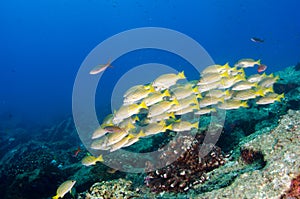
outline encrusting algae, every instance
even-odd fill
[[[253,67],[260,64],[260,60],[246,59],[242,59],[236,63],[234,67],[230,67],[228,63],[224,65],[213,65],[209,66],[202,71],[199,81],[187,81],[183,71],[177,74],[172,73],[161,75],[152,82],[145,85],[137,85],[130,88],[125,92],[124,96],[123,105],[113,114],[106,117],[98,129],[97,128],[91,137],[92,141],[91,148],[98,150],[108,150],[113,151],[127,147],[137,142],[141,138],[145,138],[150,136],[168,131],[180,132],[189,130],[192,128],[198,128],[198,122],[185,120],[183,116],[191,113],[196,117],[218,111],[218,109],[226,110],[230,110],[249,107],[249,101],[252,100],[257,105],[274,103],[275,101],[279,101],[285,96],[274,93],[273,89],[273,85],[279,78],[278,76],[262,74],[257,74],[247,77],[243,68]]]

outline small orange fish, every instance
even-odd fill
[[[94,75],[98,74],[98,73],[102,72],[108,68],[108,67],[112,68],[110,61],[110,60],[105,64],[101,64],[94,67],[89,73],[89,74]]]
[[[79,146],[78,148],[75,152],[74,150],[74,154],[71,156],[76,157],[78,157],[76,156],[80,153],[78,152],[81,152],[81,148]]]

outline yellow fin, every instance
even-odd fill
[[[102,155],[100,155],[96,158],[96,162],[99,162],[97,161],[102,162],[104,161],[104,160]]]
[[[127,137],[130,139],[135,137],[133,134],[129,134]]]
[[[199,127],[199,122],[196,122],[192,124],[192,127],[197,128]]]
[[[222,66],[222,68],[229,69],[230,67],[228,62],[226,63]]]
[[[257,65],[261,65],[261,60],[260,59],[256,61]]]
[[[163,94],[163,96],[170,97],[171,96],[168,90],[165,90]]]
[[[247,101],[245,101],[241,103],[241,106],[247,108],[249,107],[247,103]]]
[[[127,132],[128,131],[135,128],[135,126],[130,122],[129,122],[126,127]]]
[[[172,112],[168,114],[169,117],[174,118],[175,118],[175,116],[174,112]]]
[[[148,108],[145,102],[144,101],[140,104],[139,105],[140,108],[148,109]]]
[[[175,98],[171,103],[175,105],[179,105],[179,103],[177,99]]]
[[[185,79],[186,78],[184,74],[184,71],[183,71],[179,73],[178,72],[178,77],[181,79]]]
[[[138,137],[138,138],[146,136],[146,135],[142,129],[141,129],[139,133],[138,133],[136,137]]]
[[[166,126],[165,129],[166,130],[172,130],[173,128],[171,123],[170,125]]]
[[[55,195],[57,196],[53,196],[52,199],[58,199],[59,197],[59,195]]]
[[[150,92],[154,92],[155,90],[153,86],[152,85],[148,86],[150,87],[149,90]]]
[[[283,93],[279,95],[278,95],[275,100],[276,101],[280,102],[283,97],[284,99],[284,93]]]
[[[258,90],[254,93],[260,96],[264,96],[265,94],[264,95],[264,90],[260,89]]]
[[[195,93],[198,93],[199,92],[197,87],[195,87],[191,90]]]

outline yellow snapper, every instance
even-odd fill
[[[230,99],[232,100],[226,100],[224,103],[218,104],[218,108],[220,109],[229,110],[233,109],[237,109],[241,107],[243,107],[247,108],[248,106],[247,102],[245,101],[236,100]]]
[[[245,76],[245,72],[243,68],[239,69],[236,68],[238,67],[232,67],[234,68],[229,68],[227,71],[229,75],[229,76],[234,77],[232,76],[240,75]]]
[[[130,88],[125,92],[123,96],[124,98],[131,94],[132,93],[137,91],[138,90],[150,90],[148,89],[153,88],[150,84],[148,85],[136,85]]]
[[[247,81],[252,83],[261,81],[263,78],[267,77],[267,76],[264,72],[263,74],[259,75],[261,74],[254,74],[248,77],[247,80]]]
[[[65,194],[69,192],[71,193],[71,191],[76,182],[75,180],[68,180],[64,182],[58,187],[58,188],[56,192],[56,195],[51,198],[54,199],[63,198]]]
[[[197,115],[202,115],[207,114],[212,112],[216,112],[216,109],[214,108],[201,108],[201,109],[195,112],[194,114]]]
[[[94,131],[92,135],[92,139],[94,139],[104,136],[107,132],[107,130],[103,128],[101,126],[99,127]]]
[[[173,112],[169,113],[165,112],[161,114],[153,117],[149,119],[149,123],[159,122],[159,121],[171,118],[175,118],[175,116]]]
[[[109,146],[107,146],[108,140],[106,136],[105,137],[101,137],[100,139],[95,140],[91,143],[91,147],[92,149],[101,150],[108,150],[109,148]]]
[[[143,100],[147,106],[150,106],[159,102],[163,100],[165,96],[166,97],[170,97],[171,96],[168,90],[165,90],[163,93],[159,92],[154,92],[152,93],[147,97]]]
[[[222,79],[223,77],[228,78],[229,78],[229,76],[226,70],[224,73],[209,73],[201,76],[201,77],[198,83],[196,84],[199,85],[205,85],[213,83],[218,81]]]
[[[238,76],[226,78],[222,78],[222,80],[220,82],[219,86],[216,88],[221,89],[227,89],[231,87],[235,84],[241,81],[245,80],[245,77],[241,75],[236,75]]]
[[[264,88],[262,86],[263,92],[264,90],[264,95],[268,93],[274,93],[273,87],[271,86],[272,87]]]
[[[258,84],[259,86],[264,87],[269,87],[273,86],[274,83],[279,79],[280,79],[279,76],[275,76],[275,78],[273,74],[270,74],[270,75],[262,79]]]
[[[257,87],[258,85],[258,83],[256,82],[252,83],[247,81],[241,81],[233,85],[231,89],[235,91],[238,91],[250,89],[253,87]]]
[[[224,99],[223,98],[209,97],[204,97],[204,98],[200,100],[199,105],[200,108],[206,107],[212,105],[214,105],[220,102],[224,102]]]
[[[281,94],[279,95],[275,93],[273,93],[271,94],[266,96],[259,99],[256,103],[257,104],[261,105],[273,103],[276,101],[280,102],[283,97],[284,99],[284,94]]]
[[[226,96],[230,95],[229,90],[224,90],[226,91],[220,90],[214,89],[216,90],[211,90],[207,92],[205,96],[210,97],[220,98]]]
[[[172,130],[176,132],[188,131],[192,129],[192,128],[196,128],[197,129],[199,125],[199,122],[197,122],[193,123],[193,124],[187,121],[183,121],[179,120],[178,122],[173,123],[173,125]]]
[[[129,132],[124,130],[125,131],[123,131],[116,133],[109,134],[107,137],[107,146],[110,146],[120,141],[129,134]]]
[[[172,91],[172,96],[173,96],[178,100],[185,98],[191,95],[195,95],[195,94],[199,93],[198,90],[198,88],[197,87],[193,88],[178,87],[178,88],[172,90],[171,93]]]
[[[198,105],[198,101],[196,95],[191,95],[187,97],[182,99],[178,100],[178,104],[171,107],[167,112],[175,112],[183,109],[186,108],[191,105]]]
[[[236,67],[243,68],[254,67],[256,65],[260,65],[260,63],[261,65],[260,60],[254,61],[256,60],[250,59],[242,59],[238,61],[234,66]]]
[[[144,133],[146,136],[153,135],[163,132],[165,132],[167,130],[172,130],[172,125],[166,126],[166,123],[163,121],[158,122],[160,123],[151,123],[144,127],[143,127],[141,131],[144,132]]]
[[[161,114],[168,111],[173,105],[177,105],[178,103],[179,102],[175,99],[171,101],[162,101],[149,107],[148,117],[151,118],[153,117]]]
[[[88,166],[94,165],[98,162],[102,162],[104,161],[102,155],[100,155],[97,157],[90,155],[88,155],[84,157],[81,162],[83,164],[81,165]]]
[[[140,103],[142,104],[133,104],[122,106],[119,110],[115,112],[113,120],[114,125],[119,123],[125,119],[128,118],[133,115],[139,113],[140,109],[145,108],[143,109],[148,109],[148,108],[144,102]]]
[[[124,148],[134,144],[135,143],[139,141],[139,138],[144,137],[147,135],[142,131],[141,131],[137,134],[131,134],[135,136],[131,138],[130,138],[125,145],[122,146],[122,148]]]
[[[201,74],[216,73],[223,73],[229,69],[230,68],[227,62],[225,65],[211,65],[205,68],[201,73]]]
[[[239,100],[244,100],[253,99],[257,97],[258,96],[264,96],[264,91],[262,89],[256,90],[250,89],[246,89],[248,90],[244,90],[235,92],[232,98],[232,99]]]
[[[185,108],[179,110],[175,112],[175,115],[182,115],[193,112],[195,110],[199,110],[199,105],[197,104],[195,105],[191,105]]]
[[[215,89],[219,87],[220,87],[221,83],[221,81],[218,81],[208,84],[201,85],[197,86],[199,92],[201,93],[211,90]]]
[[[128,135],[124,138],[118,142],[112,145],[110,149],[110,152],[112,152],[117,150],[125,146],[131,138],[134,138],[134,135],[130,134]]]
[[[171,86],[175,84],[176,84],[177,81],[181,79],[185,79],[185,76],[183,71],[177,74],[170,73],[172,74],[166,74],[162,75],[153,81],[152,85],[155,89],[156,91],[160,91],[166,89],[167,89]]]
[[[133,91],[124,98],[123,104],[126,105],[135,103],[145,98],[151,93],[155,91],[153,87],[151,86],[150,85],[150,89],[145,89],[144,87],[140,89],[135,89],[137,90]]]

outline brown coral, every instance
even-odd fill
[[[207,179],[206,173],[224,164],[225,161],[220,148],[212,145],[212,150],[204,158],[200,158],[199,149],[204,146],[210,147],[209,144],[203,144],[204,136],[203,134],[199,135],[194,138],[187,136],[182,136],[171,142],[167,151],[163,153],[161,159],[165,158],[165,156],[177,155],[176,148],[177,145],[182,145],[180,146],[185,147],[186,151],[180,155],[180,156],[176,161],[161,169],[149,172],[145,180],[146,185],[153,191],[156,192],[168,191],[175,192],[184,192],[189,190],[193,186],[197,184],[202,183]],[[151,167],[151,163],[148,163],[148,167]]]

